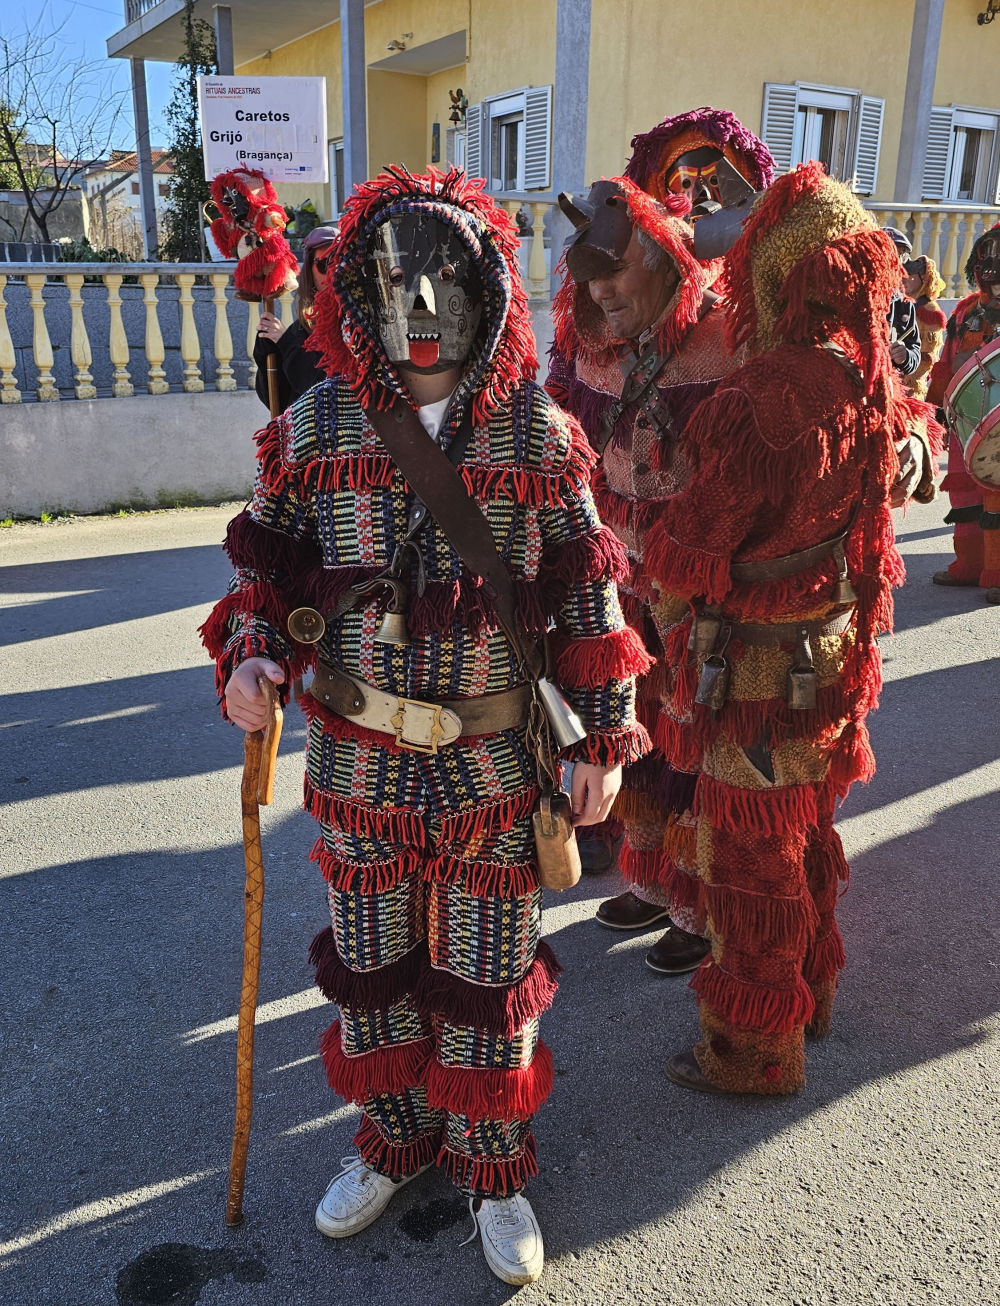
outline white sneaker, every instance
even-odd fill
[[[327,1237],[342,1238],[358,1233],[376,1221],[383,1212],[396,1192],[418,1175],[407,1176],[395,1181],[378,1173],[356,1156],[342,1158],[342,1172],[332,1180],[316,1211],[315,1220],[317,1228]]]
[[[482,1200],[479,1210],[475,1210],[475,1199],[470,1199],[470,1210],[476,1223],[476,1230],[462,1245],[469,1243],[480,1233],[487,1263],[497,1277],[510,1285],[524,1285],[540,1279],[544,1263],[544,1250],[542,1234],[529,1202],[523,1195],[517,1194],[506,1198]]]

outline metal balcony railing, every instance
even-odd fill
[[[160,0],[125,0],[125,15],[126,25],[136,21],[155,6]]]

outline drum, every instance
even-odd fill
[[[977,484],[988,490],[1000,491],[1000,337],[980,347],[955,373],[945,392],[943,405],[949,428],[955,433],[961,445],[967,470]]]

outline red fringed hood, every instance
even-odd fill
[[[730,334],[733,347],[747,346],[751,353],[762,353],[783,344],[811,344],[834,338],[863,369],[870,388],[876,373],[883,373],[889,366],[885,319],[899,280],[898,255],[892,242],[846,186],[826,176],[821,164],[813,161],[785,174],[759,199],[737,242],[726,258],[724,274],[730,298]]]
[[[650,131],[633,136],[631,143],[633,153],[626,168],[625,175],[660,200],[665,196],[664,181],[666,173],[680,155],[704,146],[714,146],[759,191],[771,184],[774,173],[774,159],[764,143],[744,126],[730,111],[705,107],[668,117]]]
[[[425,175],[414,175],[401,167],[392,167],[356,188],[345,206],[331,260],[330,278],[315,300],[315,321],[307,347],[321,352],[321,365],[329,374],[345,377],[361,402],[387,406],[393,393],[409,397],[401,374],[385,356],[372,313],[364,271],[370,243],[376,228],[391,215],[423,211],[450,225],[467,246],[481,274],[484,288],[483,326],[456,394],[456,408],[472,398],[474,420],[483,421],[505,404],[521,381],[533,379],[538,367],[527,297],[520,278],[517,228],[510,216],[483,192],[483,181],[470,181],[463,172],[452,167],[445,175],[433,168]]]
[[[663,317],[659,329],[660,347],[666,352],[674,352],[698,319],[699,311],[712,275],[693,255],[691,227],[681,219],[691,209],[687,197],[670,195],[665,203],[660,203],[626,177],[610,178],[622,188],[634,226],[647,234],[664,250],[681,275],[678,288]],[[553,303],[556,348],[566,357],[589,356],[595,359],[610,353],[615,343],[603,313],[592,300],[587,283],[578,285],[566,274],[564,259],[561,263],[564,278]]]

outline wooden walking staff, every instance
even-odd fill
[[[242,1203],[253,1103],[253,1051],[260,965],[262,912],[264,896],[264,872],[261,843],[259,806],[272,803],[275,765],[282,727],[283,715],[276,688],[266,677],[259,677],[258,684],[268,703],[268,723],[264,731],[246,732],[244,744],[244,765],[241,788],[243,838],[246,875],[245,894],[244,949],[241,997],[239,1009],[236,1080],[236,1114],[230,1166],[226,1224],[235,1227],[242,1222]]]

